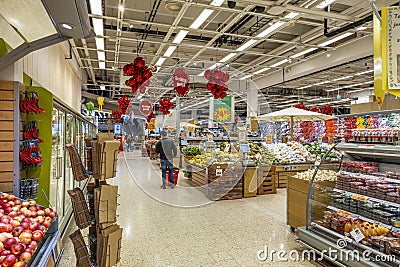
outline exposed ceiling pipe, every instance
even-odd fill
[[[156,16],[158,10],[162,1],[160,0],[155,0],[151,11],[149,15],[148,22],[153,22]],[[145,32],[142,35],[142,39],[146,39],[148,35],[151,28],[151,24],[146,24],[145,28]],[[140,53],[143,48],[144,44],[143,42],[140,42],[138,48],[138,53]]]
[[[92,81],[92,82],[96,84],[97,82],[96,83],[96,78],[91,61],[88,61],[87,63],[89,67],[90,74]],[[87,48],[87,43],[85,39],[82,39],[82,44],[84,49],[84,53],[86,58],[90,58],[89,52]]]
[[[353,29],[366,23],[372,21],[373,17],[373,15],[370,15],[362,19],[358,20],[343,27],[339,28],[336,29],[330,32],[328,32],[329,30],[328,21],[325,17],[324,20],[324,35],[329,38],[337,35],[346,31]]]

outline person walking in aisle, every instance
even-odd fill
[[[161,135],[161,139],[156,145],[156,153],[160,155],[159,156],[161,164],[162,172],[162,184],[161,188],[166,190],[166,174],[167,170],[169,171],[170,179],[170,184],[172,189],[174,188],[174,184],[173,163],[173,159],[177,154],[177,148],[173,140],[167,137],[167,132],[162,130]]]

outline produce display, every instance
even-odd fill
[[[328,144],[324,143],[320,144],[314,143],[310,143],[312,144],[306,144],[304,145],[306,149],[310,154],[315,156],[315,160],[317,157],[321,158],[328,152],[331,147]],[[325,158],[325,161],[330,162],[339,162],[341,157],[340,153],[339,153],[336,151],[331,151],[329,155]]]
[[[336,181],[337,175],[338,174],[334,171],[330,170],[319,170],[318,169],[317,174],[314,180],[315,182],[326,181]],[[305,180],[311,180],[311,179],[314,174],[315,170],[311,169],[308,170],[304,172],[298,172],[294,177],[298,179]]]
[[[184,155],[193,156],[199,155],[203,153],[204,152],[204,148],[202,148],[196,145],[188,145],[190,146],[185,146],[182,150],[182,152]]]
[[[221,164],[236,163],[239,161],[239,157],[238,153],[230,153],[222,151],[221,151],[217,149],[214,153],[206,153],[201,155],[197,155],[195,156],[191,159],[189,161],[190,164],[196,165],[202,168],[204,168],[208,166],[206,165],[217,164]]]
[[[267,153],[272,154],[275,156],[274,163],[282,164],[293,163],[301,163],[312,162],[313,156],[308,152],[304,146],[297,142],[289,142],[286,144],[282,143],[274,144],[263,144],[264,147]]]
[[[189,163],[193,165],[200,166],[198,167],[205,168],[207,165],[207,158],[208,158],[212,157],[212,153],[204,153],[206,154],[198,155],[194,156],[193,158],[189,160]]]
[[[27,201],[18,200],[13,194],[1,193],[0,196],[0,262],[1,266],[6,266],[23,267],[27,265],[54,218],[57,216],[56,212],[49,208],[44,208],[36,204],[35,200]]]
[[[253,160],[258,163],[261,163],[271,165],[274,160],[274,156],[266,151],[262,146],[262,144],[258,142],[249,142],[250,150],[249,156],[251,160]]]

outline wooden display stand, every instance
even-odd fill
[[[259,167],[257,171],[257,184],[259,184],[257,191],[258,196],[259,195],[270,194],[275,194],[277,193],[276,186],[276,170],[275,166],[270,166],[272,167]]]
[[[258,172],[258,168],[256,167],[247,167],[244,169],[243,178],[243,196],[244,198],[251,197],[255,197],[257,194],[257,188],[258,176],[257,178]]]
[[[310,164],[306,164],[302,165],[298,164],[289,164],[285,165],[277,165],[276,168],[276,183],[278,188],[286,188],[287,186],[287,182],[289,178],[295,176],[298,172],[302,172],[306,171],[310,168]]]
[[[293,177],[288,177],[287,198],[287,223],[291,228],[293,230],[298,227],[305,226],[306,224],[306,207],[307,197],[309,186],[309,181],[305,180],[298,179]],[[314,189],[314,211],[315,219],[322,219],[327,206],[331,203],[332,196],[333,192],[332,190],[335,186],[335,182],[316,182]]]
[[[192,174],[192,182],[197,186],[205,186],[207,183],[206,174],[206,170],[201,168],[194,165],[189,165],[191,166]]]
[[[224,200],[241,199],[243,194],[242,171],[242,164],[213,164],[207,167],[207,188],[206,192],[206,196],[212,200]]]

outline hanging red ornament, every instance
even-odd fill
[[[160,108],[159,106],[159,111],[166,115],[170,113],[169,109],[170,109],[174,107],[174,103],[168,98],[166,97],[159,100],[159,102]]]
[[[210,91],[213,95],[215,99],[221,98],[222,99],[226,97],[227,95],[226,90],[227,92],[228,88],[225,83],[228,82],[230,77],[228,72],[221,71],[218,67],[213,70],[206,70],[204,73],[204,77],[209,81],[206,85],[206,89]]]
[[[119,98],[118,99],[118,108],[121,110],[122,114],[126,114],[126,110],[127,111],[130,104],[130,100],[128,96],[126,95],[124,95]]]
[[[129,76],[133,76],[128,80],[124,83],[131,88],[133,94],[136,94],[137,90],[146,82],[152,77],[152,72],[146,65],[145,61],[142,57],[138,56],[134,59],[133,63],[126,64],[123,68],[124,74]],[[142,89],[139,91],[144,93],[146,89]]]
[[[300,102],[300,103],[295,105],[295,107],[300,109],[307,110],[309,109],[302,103],[304,102]]]
[[[113,110],[112,113],[113,117],[115,122],[117,123],[121,121],[122,113],[120,110]]]
[[[185,69],[181,67],[179,67],[175,69],[172,77],[173,84],[176,95],[181,97],[186,96],[189,90],[189,77]]]
[[[309,110],[312,112],[316,112],[321,113],[321,111],[318,107],[314,107]]]

